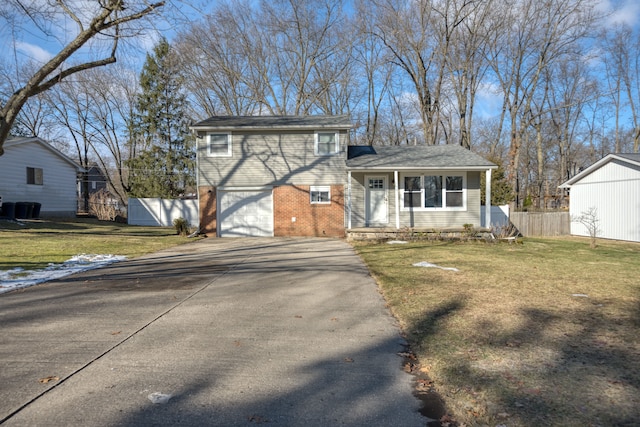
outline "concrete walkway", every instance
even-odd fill
[[[412,396],[413,378],[401,370],[403,340],[365,266],[344,241],[324,239],[207,239],[0,296],[0,423],[9,426],[239,426],[259,424],[293,426],[425,426],[427,421],[419,413],[419,401]]]

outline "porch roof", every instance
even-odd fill
[[[398,146],[348,146],[347,169],[352,170],[444,170],[479,170],[496,169],[497,165],[470,151],[458,145],[437,145],[433,146],[419,145],[415,146],[402,145]]]

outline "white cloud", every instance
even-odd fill
[[[24,54],[24,55],[33,60],[43,64],[49,61],[53,56],[51,53],[39,46],[26,42],[16,41],[16,49]]]
[[[499,115],[503,104],[503,97],[499,87],[496,83],[486,82],[481,84],[477,92],[476,107],[477,114],[481,118],[491,118]]]
[[[596,11],[604,16],[605,15],[604,24],[607,28],[615,25],[628,25],[632,27],[640,23],[640,2],[637,0],[600,0],[596,5]]]

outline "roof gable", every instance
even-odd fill
[[[628,153],[630,154],[609,154],[573,177],[560,185],[559,188],[569,188],[587,176],[591,174],[612,161],[617,161],[622,164],[632,167],[640,168],[640,154]]]
[[[352,125],[348,115],[310,115],[308,116],[214,116],[192,125],[190,129],[199,130],[232,130],[236,129],[257,130],[285,130],[308,129],[312,130],[317,129],[351,129]]]
[[[410,146],[405,144],[397,146],[348,146],[347,169],[416,169],[439,170],[446,169],[469,170],[479,170],[494,169],[498,166],[481,156],[457,145],[435,145],[431,146],[423,145]]]
[[[60,158],[71,165],[77,170],[82,171],[83,169],[80,165],[39,137],[14,137],[6,140],[4,146],[6,155],[8,150],[13,146],[16,146],[26,144],[33,143],[37,144],[51,152],[54,155]]]

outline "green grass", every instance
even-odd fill
[[[424,372],[430,377],[452,416],[461,424],[476,425],[540,426],[638,425],[640,421],[640,269],[640,244],[599,240],[597,249],[590,249],[588,238],[529,239],[522,244],[497,244],[474,242],[413,242],[401,245],[359,243],[354,245],[377,280],[392,312],[399,320]],[[458,272],[412,266],[421,261],[458,268]]]
[[[23,221],[22,225],[16,222],[0,221],[0,270],[8,270],[20,267],[29,270],[44,268],[50,263],[61,263],[78,254],[108,254],[135,257],[194,240],[176,235],[176,228],[131,226],[112,222],[104,222],[92,219],[73,219],[64,220]]]

